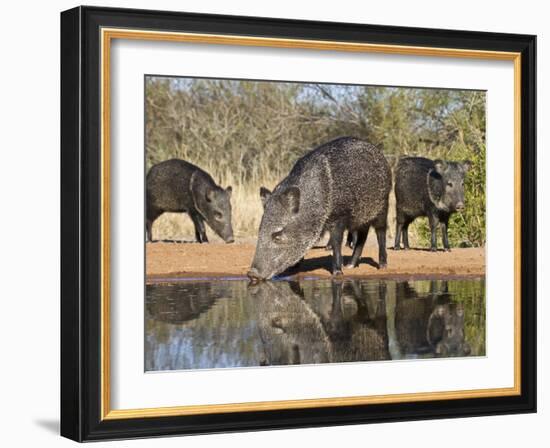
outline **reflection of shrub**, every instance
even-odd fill
[[[486,340],[485,289],[485,280],[476,281],[449,281],[449,291],[452,295],[453,301],[457,303],[462,303],[464,307],[464,325],[465,339],[471,347],[473,356],[485,356],[486,352],[485,347]]]
[[[415,155],[452,160],[470,159],[475,163],[467,184],[467,208],[463,214],[453,216],[449,231],[452,245],[484,245],[485,238],[485,92],[362,86],[347,86],[291,83],[148,77],[146,81],[146,107],[145,140],[147,169],[158,162],[175,157],[185,159],[207,170],[219,184],[233,186],[234,227],[237,237],[255,237],[262,213],[258,192],[260,186],[273,187],[288,173],[297,159],[311,149],[334,138],[347,135],[365,139],[381,148],[393,167],[401,155]],[[195,234],[187,218],[162,217],[155,225],[157,237],[191,237]],[[410,229],[412,242],[426,243],[426,224],[419,219]],[[389,237],[395,232],[393,193],[390,198]]]

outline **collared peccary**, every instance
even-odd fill
[[[231,217],[232,216],[230,199],[232,190],[230,186],[225,189],[217,185],[209,174],[195,165],[179,159],[171,159],[154,165],[148,173],[146,180],[146,224],[147,240],[152,241],[152,226],[155,220],[164,212],[187,212],[194,223],[196,240],[201,243],[208,242],[204,222],[208,224],[225,242],[230,243],[234,241]]]
[[[464,192],[464,185],[465,175],[471,167],[471,161],[456,162],[437,160],[433,161],[429,159],[420,157],[406,157],[399,160],[395,173],[396,225],[395,245],[393,249],[400,249],[401,234],[405,250],[409,248],[408,235],[408,228],[411,222],[419,216],[428,216],[431,232],[431,251],[437,251],[436,231],[439,223],[441,225],[443,245],[446,251],[450,250],[448,238],[448,222],[452,213],[463,210],[465,205]]]
[[[341,275],[342,261],[341,249],[344,230],[357,231],[358,236],[349,267],[354,267],[358,265],[369,227],[373,226],[377,232],[379,248],[379,265],[382,269],[387,264],[386,245],[386,234],[388,199],[391,183],[391,170],[381,150],[366,142],[352,137],[342,137],[320,146],[298,160],[287,177],[280,182],[271,195],[265,199],[265,208],[260,227],[255,255],[248,276],[254,280],[271,278],[297,263],[319,239],[324,231],[329,231],[333,250],[332,273]]]

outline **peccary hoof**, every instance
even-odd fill
[[[343,274],[342,270],[338,269],[339,270],[334,270],[333,272],[333,276],[338,277],[343,276]]]
[[[432,252],[437,252],[437,248],[435,247],[431,247],[430,250]]]
[[[387,267],[387,263],[380,263],[379,265],[379,269],[386,269]]]
[[[349,263],[344,266],[347,269],[352,269],[357,267],[357,265],[352,263]]]
[[[451,248],[445,248],[444,251],[447,252],[451,252]]]
[[[390,249],[392,249],[397,251],[401,249],[400,246],[395,246]]]

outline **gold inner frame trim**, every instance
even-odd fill
[[[520,319],[521,305],[521,93],[521,53],[462,49],[310,40],[170,32],[149,31],[133,29],[101,28],[101,35],[101,238],[101,357],[101,420],[194,415],[220,413],[311,408],[422,401],[511,396],[521,394],[521,323]],[[514,237],[514,282],[514,387],[503,388],[361,396],[254,402],[127,409],[111,409],[110,328],[110,149],[110,51],[112,39],[119,39],[263,47],[391,54],[430,57],[447,57],[513,61],[514,65]]]

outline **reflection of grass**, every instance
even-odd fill
[[[486,318],[485,279],[478,281],[449,281],[449,291],[452,295],[454,301],[463,304],[464,308],[465,322],[465,340],[470,344],[473,356],[485,356],[486,352]]]

